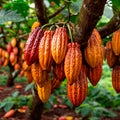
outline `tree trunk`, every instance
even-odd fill
[[[10,87],[14,85],[14,79],[12,75],[12,74],[14,70],[13,66],[12,68],[11,66],[10,68],[7,81],[6,84],[6,86]]]
[[[41,117],[44,105],[40,99],[39,99],[37,91],[36,86],[34,86],[34,90],[33,101],[32,110],[29,111],[27,116],[27,120],[41,120]]]

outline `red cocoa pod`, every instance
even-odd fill
[[[88,41],[88,45],[87,46],[84,50],[84,54],[86,62],[93,68],[98,65],[101,60],[102,56],[102,49],[99,41],[97,40],[99,39],[95,39],[98,37],[94,37],[96,36],[92,34]]]
[[[60,81],[57,77],[53,76],[51,83],[51,92],[52,94],[54,90],[59,87],[62,81]]]
[[[88,71],[87,76],[89,80],[93,86],[96,86],[100,79],[102,75],[102,63],[100,63],[94,68],[88,67]]]
[[[73,43],[74,42],[68,44],[68,49],[67,53],[65,57],[64,66],[65,75],[69,83],[69,84],[73,84],[77,79],[79,75],[81,70],[82,60],[82,55],[80,50],[80,46],[77,42]]]
[[[49,70],[51,66],[52,62],[51,46],[51,42],[53,35],[53,31],[47,30],[44,32],[44,36],[43,36],[39,45],[39,62],[43,70]]]
[[[82,105],[82,103],[85,99],[87,94],[88,88],[88,84],[85,71],[82,67],[82,69],[77,79],[77,81],[72,84],[73,85],[67,84],[68,96],[68,97],[73,104],[75,106],[79,106],[81,103]]]
[[[119,41],[120,37],[120,30],[118,30],[114,32],[112,37],[112,41],[111,42],[113,51],[116,56],[120,55],[120,39]]]
[[[64,69],[64,63],[58,64],[55,63],[53,67],[54,74],[55,74],[60,81],[64,80],[65,76]]]
[[[40,41],[43,36],[44,32],[42,31],[44,30],[38,27],[37,28],[36,27],[32,33],[31,31],[31,34],[29,36],[27,41],[25,45],[24,53],[24,57],[28,65],[30,65],[35,62],[38,58],[38,50]]]
[[[7,52],[10,54],[11,53],[13,49],[11,43],[8,43],[7,48]]]
[[[40,87],[44,86],[44,85],[48,79],[49,77],[49,75],[47,71],[46,70],[42,70],[42,69],[38,61],[37,61],[31,65],[31,70],[33,78],[33,79]]]
[[[64,60],[66,53],[67,49],[68,39],[67,29],[63,27],[58,27],[55,31],[55,32],[52,39],[51,46],[51,51],[54,61],[58,64],[59,64]]]
[[[113,67],[112,74],[112,85],[116,92],[119,93],[120,93],[120,66],[118,65],[117,65]]]
[[[112,49],[111,41],[110,41],[106,43],[106,59],[109,66],[110,67],[112,68],[115,64],[117,60],[117,55],[116,57]]]

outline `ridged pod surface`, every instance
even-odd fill
[[[64,60],[66,53],[67,49],[68,39],[67,29],[63,27],[58,27],[55,31],[55,32],[52,39],[51,46],[51,51],[54,61],[58,64],[59,64]]]
[[[81,70],[82,60],[82,55],[80,50],[80,46],[77,42],[73,43],[74,42],[68,44],[68,49],[67,53],[65,57],[64,66],[65,75],[67,79],[69,84],[73,84],[77,79],[79,75]]]
[[[54,89],[58,88],[60,85],[62,81],[60,81],[57,77],[53,76],[51,83],[51,93],[53,93]]]
[[[118,30],[114,32],[112,38],[112,43],[111,41],[113,51],[116,56],[120,55],[120,30]]]
[[[64,69],[64,63],[58,64],[55,63],[54,68],[53,66],[54,73],[60,81],[64,80],[65,76]]]
[[[98,31],[96,30],[98,29],[93,29],[92,36],[96,37],[97,41],[99,41],[100,45],[102,45],[102,42],[101,37]]]
[[[51,94],[51,82],[52,81],[48,80],[47,81],[43,87],[41,87],[38,85],[37,84],[38,95],[40,99],[43,103],[47,102],[47,101],[49,98]]]
[[[25,71],[24,74],[27,78],[27,82],[30,83],[33,81],[33,76],[32,78],[31,70],[27,70],[29,71]]]
[[[87,76],[89,80],[93,86],[96,86],[100,79],[102,75],[102,63],[100,63],[94,68],[88,67],[88,71]]]
[[[84,50],[84,54],[86,62],[93,68],[97,66],[101,60],[102,54],[102,49],[99,41],[95,38],[98,38],[96,37],[92,34],[88,41],[88,45],[87,46]]]
[[[35,62],[38,58],[38,53],[39,43],[41,39],[42,38],[44,33],[42,29],[38,27],[34,29],[33,32],[31,32],[25,45],[24,56],[25,59],[28,65],[30,65]]]
[[[44,36],[43,36],[39,45],[39,62],[43,70],[49,70],[51,66],[52,60],[51,47],[51,43],[53,35],[53,31],[47,30],[44,32]]]
[[[120,66],[116,65],[118,66],[114,66],[112,72],[112,85],[116,92],[119,93],[120,93]]]
[[[112,41],[110,41],[106,43],[106,59],[109,66],[109,67],[113,67],[115,65],[117,58],[114,53],[112,49],[111,42]]]
[[[49,78],[48,72],[46,70],[42,70],[42,69],[38,61],[34,63],[31,65],[31,70],[33,78],[34,81],[38,84],[39,84],[40,87],[44,86],[47,81]]]
[[[88,84],[85,71],[82,67],[82,69],[78,78],[77,81],[72,84],[73,85],[67,84],[68,96],[68,97],[73,104],[75,106],[79,106],[81,103],[82,105],[82,103],[85,99],[87,94],[88,88]]]

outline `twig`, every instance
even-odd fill
[[[50,19],[54,17],[63,10],[66,6],[66,4],[63,5],[59,8],[52,14],[48,17]]]

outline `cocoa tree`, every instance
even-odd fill
[[[104,8],[106,3],[110,1],[104,0],[83,0],[82,2],[82,6],[79,12],[78,19],[77,17],[76,24],[71,27],[73,27],[73,31],[72,32],[74,41],[76,41],[81,45],[81,49],[84,49],[87,45],[89,37],[90,37],[93,30],[96,26],[97,23],[100,19],[103,13]],[[67,4],[69,6],[69,2],[71,1],[65,1],[63,5],[61,5],[59,9],[55,11],[56,12],[51,15],[47,16],[46,11],[46,9],[44,5],[44,1],[42,0],[36,0],[34,1],[35,3],[36,14],[38,18],[38,19],[42,25],[43,25],[49,22],[51,18],[56,17],[62,10],[66,8]],[[101,27],[97,28],[102,38],[104,38],[109,35],[111,34],[118,29],[119,29],[120,20],[119,17],[119,9],[116,13],[117,6],[115,3],[115,1],[114,0],[112,1],[113,7],[114,15],[108,23]],[[41,119],[41,117],[43,106],[44,105],[40,99],[39,99],[36,88],[35,89],[35,94],[34,98],[35,100],[33,106],[33,110],[32,108],[31,114],[28,119],[31,120],[36,120]],[[70,14],[69,12],[68,17],[69,20],[70,18]],[[69,7],[68,6],[68,11],[70,12],[69,9]],[[120,4],[118,0],[117,2]],[[56,1],[55,1],[56,3],[58,2]]]

